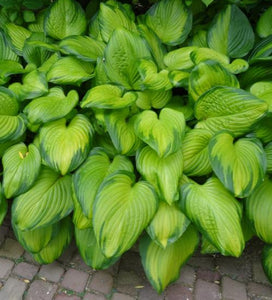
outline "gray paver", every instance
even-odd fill
[[[263,269],[261,261],[260,260],[258,261],[253,262],[253,277],[254,281],[266,284],[270,284],[269,281],[266,276]]]
[[[91,294],[92,293],[88,293],[84,296],[83,300],[106,300],[105,296],[101,295]]]
[[[133,272],[132,271],[130,272],[122,270],[121,270],[118,275],[117,282],[117,290],[122,293],[129,294],[135,296],[137,296],[138,290],[137,291],[137,286],[141,286],[142,285],[142,281],[140,277],[138,276]]]
[[[99,271],[94,274],[92,279],[89,285],[89,288],[93,290],[98,291],[104,294],[109,294],[112,289],[113,283],[113,279],[111,275],[108,272],[104,271]]]
[[[193,298],[192,288],[179,284],[175,284],[168,287],[166,294],[166,300],[178,300],[176,299],[183,300],[192,300]]]
[[[69,269],[64,275],[63,281],[62,281],[61,285],[66,288],[80,293],[84,291],[89,275],[86,273],[85,272],[73,269]]]
[[[54,282],[58,282],[61,278],[65,270],[64,269],[58,262],[53,262],[53,263],[46,265],[41,266],[41,268],[39,272],[39,276],[42,277],[46,278],[48,280]]]
[[[247,300],[247,296],[246,287],[245,283],[239,282],[228,277],[223,277],[222,282],[222,293],[223,299],[230,300],[238,300],[236,299],[243,300]]]
[[[114,293],[116,294],[113,294],[112,300],[134,300],[135,298],[128,295],[123,294],[119,293]]]
[[[1,250],[0,248],[0,256],[4,256],[8,258],[17,259],[21,257],[24,251],[23,247],[19,244],[19,242],[9,238],[8,237],[5,241],[3,246]]]
[[[41,280],[36,280],[32,282],[25,298],[25,300],[52,300],[57,290],[57,285]]]
[[[160,295],[158,295],[156,291],[152,288],[150,284],[146,282],[143,288],[139,289],[139,295],[138,299],[141,300],[155,300],[153,299],[159,300],[163,300],[164,298],[164,293],[163,293]]]
[[[180,276],[177,282],[178,283],[183,283],[190,286],[193,286],[196,276],[194,268],[188,265],[186,265],[181,268]]]
[[[7,279],[14,265],[14,262],[10,260],[2,258],[0,258],[0,279]]]
[[[0,292],[0,299],[2,300],[6,300],[10,299],[15,300],[21,300],[26,288],[26,283],[23,282],[17,279],[11,278],[9,278]]]
[[[60,294],[56,296],[55,299],[56,300],[80,300],[80,297],[73,295]]]
[[[267,286],[257,283],[253,282],[249,282],[248,285],[248,292],[250,296],[259,296],[268,297],[269,300],[272,299],[272,288],[271,286]]]
[[[199,278],[196,282],[195,289],[195,300],[217,300],[221,299],[219,288],[219,287],[217,284],[204,281],[200,279]]]
[[[38,271],[39,268],[37,266],[24,262],[20,262],[22,263],[17,264],[13,270],[13,273],[17,275],[27,279],[32,280],[34,276],[35,276]]]

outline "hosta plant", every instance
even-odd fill
[[[1,166],[0,201],[0,224],[11,206],[12,229],[20,243],[40,264],[48,264],[58,258],[74,237],[80,253],[86,264],[96,269],[105,269],[113,264],[138,241],[144,270],[153,287],[160,293],[179,276],[180,269],[199,247],[202,253],[218,253],[239,258],[247,242],[254,234],[265,243],[262,260],[267,277],[272,281],[272,130],[272,36],[271,21],[272,7],[270,1],[211,1],[160,0],[156,1],[90,1],[60,0],[50,1],[0,0],[0,148]]]

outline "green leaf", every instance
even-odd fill
[[[74,212],[73,210],[73,222],[76,228],[79,229],[84,229],[88,228],[92,226],[92,219],[88,218],[89,217],[85,215],[77,198],[73,189]]]
[[[272,133],[271,129],[272,123],[272,114],[270,111],[265,118],[262,119],[257,123],[256,124],[249,135],[250,136],[259,138],[264,144],[268,143],[272,141]]]
[[[203,3],[207,6],[208,6],[213,2],[215,1],[213,0],[202,0]]]
[[[54,229],[55,234],[48,244],[38,253],[33,254],[33,258],[40,264],[49,264],[56,260],[62,253],[66,247],[70,244],[73,234],[73,229],[71,220],[69,216],[65,218],[64,218],[59,222],[56,225]]]
[[[145,20],[148,27],[150,27],[157,35],[161,40],[165,44],[173,46],[183,43],[186,39],[191,29],[192,25],[192,14],[191,9],[186,6],[183,1],[177,0],[162,0],[155,4],[147,11]]]
[[[117,171],[106,178],[100,188],[95,200],[93,222],[94,230],[99,246],[104,254],[108,258],[119,256],[130,248],[135,242],[143,230],[150,222],[157,209],[157,197],[152,186],[148,182],[142,181],[135,183],[135,174],[125,171]]]
[[[203,47],[204,48],[198,48],[194,50],[190,53],[190,57],[194,64],[197,65],[202,62],[204,62],[208,60],[212,60],[217,62],[223,65],[223,66],[228,65],[230,61],[228,57],[225,55],[212,49]]]
[[[188,72],[176,70],[175,72],[175,70],[168,73],[170,74],[168,75],[170,82],[173,86],[174,87],[182,87],[186,89],[188,89],[188,84],[190,73]]]
[[[30,122],[30,123],[34,124],[45,123],[62,118],[71,112],[73,108],[77,105],[79,97],[76,91],[71,89],[68,93],[66,97],[61,87],[54,87],[50,89],[48,94],[42,97],[37,98],[33,100],[24,108],[24,112]]]
[[[18,139],[20,137],[25,133],[26,129],[26,120],[24,115],[20,114],[16,116],[2,115],[0,115],[0,143],[1,143]]]
[[[43,167],[39,176],[32,187],[25,193],[15,198],[12,207],[12,216],[14,224],[22,231],[40,228],[57,222],[69,214],[73,210],[73,205],[71,185],[72,183],[70,174],[63,177],[46,167]]]
[[[142,142],[136,135],[134,131],[134,127],[137,116],[130,116],[129,111],[126,109],[123,110],[113,111],[105,114],[105,122],[107,130],[111,138],[112,142],[118,153],[126,155],[134,155],[136,151],[140,146]]]
[[[76,169],[86,158],[90,150],[90,145],[92,141],[93,133],[93,128],[87,117],[85,115],[77,114],[68,124],[65,118],[47,123],[41,128],[40,135],[40,145],[41,155],[45,163],[50,167],[63,175]]]
[[[180,206],[182,210],[191,221],[206,238],[224,255],[229,255],[239,257],[244,249],[245,244],[241,224],[242,209],[239,203],[224,187],[217,178],[209,178],[203,186],[196,183],[189,183],[185,184],[181,187],[180,202]]]
[[[81,35],[85,32],[87,24],[85,14],[79,3],[73,0],[56,0],[50,7],[47,12],[44,23],[44,29],[46,34],[55,39],[61,40],[68,36],[75,35]]]
[[[94,233],[93,228],[79,229],[75,226],[75,237],[77,246],[79,250],[81,256],[86,264],[96,270],[101,269],[105,269],[109,267],[115,263],[119,258],[120,257],[106,258],[99,247]]]
[[[183,95],[184,96],[178,95],[174,95],[171,100],[166,106],[168,108],[175,109],[173,110],[179,111],[183,113],[186,121],[192,120],[194,117],[194,113],[193,108],[191,104],[192,104],[188,99],[187,97]]]
[[[57,84],[66,85],[70,84],[73,85],[80,86],[82,82],[84,82],[94,77],[94,66],[90,63],[83,62],[74,57],[68,56],[69,57],[64,57],[55,62],[49,70],[47,74],[47,81]]]
[[[9,89],[4,87],[0,87],[0,116],[4,115],[11,116],[15,116],[18,114],[19,110],[19,105],[14,94]]]
[[[96,62],[97,58],[103,56],[105,46],[106,46],[104,42],[99,41],[87,36],[80,36],[76,35],[74,36],[70,36],[62,40],[59,44],[59,46],[62,52],[72,55],[81,60],[89,62]]]
[[[189,45],[192,46],[208,48],[207,39],[207,31],[202,29],[199,29],[194,33],[192,37],[189,41]]]
[[[136,157],[136,161],[137,169],[145,179],[151,183],[155,188],[160,198],[166,201],[170,205],[179,198],[178,192],[179,182],[181,178],[183,171],[183,158],[181,149],[176,152],[171,154],[166,157],[161,158],[153,149],[146,145],[144,148],[138,150]]]
[[[197,247],[199,242],[199,238],[197,232],[191,225],[180,238],[175,242],[169,245],[164,249],[159,246],[146,235],[141,239],[140,244],[140,253],[142,262],[146,275],[151,283],[158,293],[160,293],[171,283],[178,279],[180,275],[180,269],[187,261],[193,254]]]
[[[165,249],[167,247],[171,244],[175,242],[180,238],[187,228],[190,223],[189,219],[180,211],[176,205],[169,205],[165,202],[161,201],[158,209],[156,213],[151,222],[147,228],[147,232],[154,242],[155,242],[161,247]]]
[[[25,192],[32,186],[38,175],[40,170],[41,162],[41,157],[38,149],[32,143],[27,147],[24,143],[20,143],[9,148],[5,153],[2,160],[4,173],[3,174],[3,188],[5,195],[8,199],[21,194]]]
[[[202,236],[201,250],[201,254],[213,254],[221,252],[204,236]]]
[[[139,108],[144,109],[151,109],[151,107],[155,108],[156,109],[160,109],[162,108],[171,100],[172,94],[171,90],[166,90],[168,91],[162,90],[158,90],[158,91],[150,89],[151,90],[146,90],[138,92],[137,93],[137,97],[136,104]]]
[[[255,62],[257,62],[261,60],[265,60],[267,59],[269,60],[272,53],[272,37],[270,34],[268,37],[259,41],[251,52],[249,57],[249,61],[251,64]]]
[[[272,282],[272,246],[270,245],[265,245],[262,252],[262,263],[263,269],[269,281]]]
[[[0,225],[1,225],[6,215],[8,208],[8,204],[5,198],[4,197],[1,184],[0,182]]]
[[[227,86],[239,88],[240,87],[239,82],[236,77],[225,68],[219,63],[215,61],[210,60],[203,62],[199,63],[192,71],[189,78],[189,94],[191,98],[196,102],[202,94],[210,89],[215,86],[221,85],[222,86]]]
[[[164,108],[160,111],[159,116],[154,111],[148,110],[144,111],[137,116],[134,127],[136,135],[153,149],[155,150],[160,157],[165,157],[170,154],[175,152],[180,149],[182,142],[183,137],[185,133],[185,119],[183,113],[174,110],[169,108]]]
[[[113,33],[105,50],[105,60],[104,64],[107,75],[111,81],[121,85],[128,90],[141,90],[141,80],[140,75],[138,71],[139,62],[140,58],[151,59],[151,55],[145,42],[138,34],[128,31],[124,29],[116,29]]]
[[[271,17],[272,19],[272,6],[271,6],[261,15],[257,23],[256,27],[256,31],[260,38],[265,38],[272,34]]]
[[[97,194],[99,188],[105,178],[109,175],[117,171],[122,170],[133,172],[133,166],[130,160],[124,156],[118,155],[111,160],[103,148],[94,148],[82,166],[74,173],[73,178],[74,189],[77,199],[80,204],[83,211],[84,215],[90,219],[92,219],[94,201]]]
[[[214,133],[220,130],[228,130],[232,132],[234,136],[239,136],[251,131],[251,127],[264,117],[268,109],[268,104],[264,101],[243,90],[230,87],[219,86],[210,89],[199,98],[195,106],[195,116],[199,121],[196,126],[198,128],[205,128]]]
[[[265,100],[269,105],[269,109],[272,113],[272,82],[267,82],[263,81],[265,82],[257,82],[253,84],[250,88],[250,92],[259,98]]]
[[[246,200],[246,212],[249,219],[253,224],[256,231],[257,236],[268,244],[272,244],[272,226],[271,222],[272,214],[271,198],[272,188],[272,181],[270,177],[266,177],[263,183],[260,184],[251,194]]]
[[[114,85],[106,84],[102,85],[96,86],[90,89],[85,95],[82,100],[81,105],[82,108],[90,108],[95,107],[93,108],[108,109],[117,109],[124,108],[131,105],[135,102],[137,98],[137,94],[134,92],[124,92],[123,89]]]
[[[6,60],[11,61],[17,62],[19,59],[19,58],[16,54],[12,49],[8,43],[7,38],[4,32],[5,31],[0,30],[0,61]]]
[[[184,173],[189,176],[200,176],[207,175],[212,172],[212,168],[209,159],[208,149],[208,145],[213,135],[213,133],[206,129],[198,128],[200,129],[196,128],[186,133],[183,143],[182,147],[184,163]]]
[[[194,63],[191,59],[190,55],[193,51],[197,49],[197,47],[193,46],[189,46],[191,47],[184,47],[173,50],[169,52],[165,55],[163,59],[164,63],[167,67],[167,69],[172,70],[189,70],[194,67]]]
[[[243,59],[241,59],[237,58],[239,59],[235,59],[228,65],[223,66],[233,74],[238,74],[247,71],[247,70],[249,67],[249,65],[247,61]]]
[[[264,148],[266,156],[267,164],[267,171],[268,173],[272,173],[272,142],[269,142],[271,143],[267,144]]]
[[[19,63],[15,61],[9,60],[2,60],[4,61],[0,61],[0,85],[2,85],[8,82],[10,78],[9,78],[11,75],[24,73],[26,71],[22,68],[24,67]]]
[[[100,3],[100,9],[98,13],[98,18],[99,26],[101,34],[102,37],[105,42],[108,42],[111,37],[114,30],[118,28],[122,28],[126,29],[131,32],[135,32],[137,31],[136,26],[133,19],[131,19],[129,14],[128,13],[124,8],[122,4],[114,1],[111,2],[109,1],[106,3]]]
[[[258,139],[250,138],[241,138],[236,141],[231,133],[227,132],[219,132],[210,140],[209,147],[209,154],[210,160],[213,170],[225,187],[233,193],[235,197],[242,198],[249,196],[253,191],[264,179],[266,168],[266,159],[264,150],[261,143]]]
[[[209,47],[221,53],[233,58],[244,57],[252,48],[254,44],[254,33],[250,24],[246,16],[237,6],[233,5],[229,5],[219,12],[219,13],[215,18],[208,32],[207,39]]]

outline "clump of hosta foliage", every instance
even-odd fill
[[[93,1],[81,4],[73,0],[40,1],[22,0],[0,1],[0,149],[2,176],[0,199],[0,223],[11,205],[13,229],[20,243],[40,263],[50,263],[59,257],[74,235],[79,250],[85,262],[94,269],[104,269],[115,263],[139,238],[142,261],[147,277],[159,293],[178,277],[180,269],[199,246],[203,253],[217,253],[237,257],[243,252],[246,243],[254,234],[266,243],[263,253],[263,265],[268,278],[272,280],[272,148],[272,7],[269,1],[195,1],[168,0],[125,3],[113,1]]]

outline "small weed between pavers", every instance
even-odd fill
[[[21,258],[15,259],[15,264],[18,264],[25,261],[24,257],[19,257]]]

